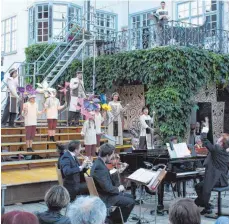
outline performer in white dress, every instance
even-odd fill
[[[76,109],[76,107],[78,103],[78,98],[84,98],[86,97],[84,87],[83,76],[81,71],[79,71],[76,73],[76,77],[71,79],[70,82],[70,99],[69,112],[68,119],[68,123],[70,126],[73,119],[74,119],[77,126],[79,123],[80,115],[80,111]]]
[[[109,102],[109,106],[111,106],[111,111],[108,112],[109,121],[108,122],[108,135],[115,137],[116,141],[116,142],[109,140],[109,143],[113,145],[117,144],[119,145],[123,145],[123,134],[122,115],[124,111],[124,110],[119,100],[119,94],[116,92],[112,94],[112,97],[113,101]]]
[[[89,113],[93,116],[91,118],[87,119],[84,123],[81,133],[82,136],[84,136],[84,141],[86,156],[88,156],[90,158],[96,156],[95,151],[96,153],[96,146],[97,142],[96,137],[96,127],[94,117],[95,119],[95,115],[94,111],[93,111]]]
[[[150,150],[153,149],[153,130],[152,126],[154,121],[153,118],[150,117],[150,115],[148,115],[149,111],[147,107],[145,105],[142,110],[142,115],[140,117],[140,123],[141,127],[140,136],[139,149],[143,150],[146,149]]]
[[[44,107],[45,106],[46,113],[48,125],[48,135],[50,139],[50,141],[55,141],[55,135],[57,123],[58,115],[58,110],[59,110],[63,109],[66,105],[66,101],[65,104],[61,106],[58,98],[56,98],[56,93],[57,93],[55,89],[54,89],[50,91],[50,97],[46,99],[45,103]]]

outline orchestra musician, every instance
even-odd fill
[[[120,207],[120,208],[122,212],[124,222],[126,222],[133,208],[134,208],[135,202],[133,198],[130,194],[124,193],[125,189],[123,185],[115,186],[113,182],[112,181],[111,176],[109,170],[106,165],[106,163],[109,163],[112,158],[114,154],[115,148],[113,145],[106,143],[107,144],[103,144],[100,148],[99,156],[95,161],[91,169],[91,175],[93,178],[98,192],[100,197],[106,205],[107,207],[116,206]]]
[[[195,200],[196,205],[205,208],[201,212],[201,214],[209,214],[212,212],[211,205],[209,202],[211,196],[211,192],[214,187],[223,187],[228,186],[228,180],[227,173],[228,175],[229,153],[229,134],[222,134],[215,145],[212,145],[207,138],[207,134],[209,130],[208,118],[205,118],[205,126],[202,131],[201,136],[203,144],[209,151],[204,163],[205,169],[205,173],[204,180],[195,186],[196,192],[198,196]]]
[[[89,164],[91,164],[91,160],[87,159],[86,158],[80,166],[80,164],[77,158],[80,154],[81,148],[80,141],[76,140],[70,142],[68,146],[68,150],[63,154],[60,160],[60,166],[63,179],[63,183],[64,187],[69,191],[71,201],[75,200],[76,196],[81,194],[88,194],[88,191],[87,186],[84,179],[84,173]]]

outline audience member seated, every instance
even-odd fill
[[[60,210],[61,212],[61,209],[67,206],[70,201],[70,197],[68,192],[64,187],[56,185],[49,189],[44,198],[46,204],[48,208],[48,210],[44,212],[36,214],[39,219],[40,224],[51,224],[49,223],[56,224],[71,224],[71,223],[68,217],[61,215]]]
[[[215,224],[229,224],[229,217],[222,217],[224,216],[220,217],[216,220]]]
[[[107,210],[105,205],[100,198],[96,197],[88,196],[84,197],[82,196],[78,198],[72,203],[71,203],[68,209],[67,215],[70,219],[71,220],[71,224],[104,224],[105,222],[106,217],[107,213]]]
[[[191,199],[186,198],[182,198],[182,199],[176,201],[172,204],[171,205],[169,211],[169,220],[170,224],[200,224],[201,222],[201,216],[197,206],[195,204]]]
[[[135,202],[131,194],[124,193],[125,189],[123,185],[121,185],[118,187],[113,184],[110,173],[105,163],[109,163],[112,158],[114,154],[115,148],[113,145],[109,144],[105,143],[107,144],[103,144],[100,148],[99,156],[95,161],[91,169],[91,175],[93,178],[98,192],[101,198],[108,208],[112,206],[116,206],[120,207],[123,216],[124,222],[126,222],[133,208],[134,208]]]
[[[128,149],[124,152],[132,152],[132,151],[140,149],[139,148],[139,139],[137,138],[132,138],[132,144],[131,148]]]
[[[38,218],[35,215],[28,212],[20,211],[13,211],[5,214],[1,217],[1,223],[4,224],[39,224]]]

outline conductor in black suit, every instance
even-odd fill
[[[109,209],[110,206],[119,206],[122,212],[124,222],[126,222],[133,208],[134,208],[135,202],[133,198],[130,194],[124,193],[125,189],[123,185],[116,187],[112,181],[109,170],[106,166],[106,163],[109,163],[114,153],[115,149],[114,145],[108,144],[104,144],[100,147],[100,151],[99,156],[95,161],[91,169],[91,175],[93,178],[98,192],[100,197]]]
[[[88,189],[86,184],[84,178],[85,167],[87,167],[89,161],[85,160],[83,162],[81,166],[77,158],[77,157],[80,153],[81,149],[81,146],[80,141],[75,140],[77,141],[71,141],[68,146],[68,150],[63,154],[60,160],[61,173],[62,173],[63,180],[63,184],[64,186],[68,191],[69,192],[71,201],[75,199],[77,195],[81,195],[88,194]]]
[[[229,134],[222,134],[215,145],[212,145],[207,138],[207,134],[209,129],[208,123],[208,119],[206,119],[206,127],[203,128],[201,135],[202,140],[203,144],[209,151],[204,163],[205,169],[205,175],[204,180],[196,185],[195,188],[198,196],[195,201],[196,205],[200,206],[204,208],[201,214],[212,213],[211,207],[211,203],[210,205],[209,202],[211,196],[211,192],[214,187],[226,187],[228,184],[228,178],[227,173],[228,175],[229,153]]]

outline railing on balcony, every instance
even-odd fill
[[[200,48],[210,50],[219,53],[229,53],[229,31],[216,29],[212,30],[208,29],[208,25],[207,20],[203,25],[199,26],[187,23],[174,21],[169,21],[167,25],[161,26],[156,24],[144,27],[139,27],[118,32],[108,36],[102,36],[97,37],[97,55],[106,54],[112,54],[127,51],[141,49],[148,49],[159,46],[175,45],[178,46],[199,47]]]

